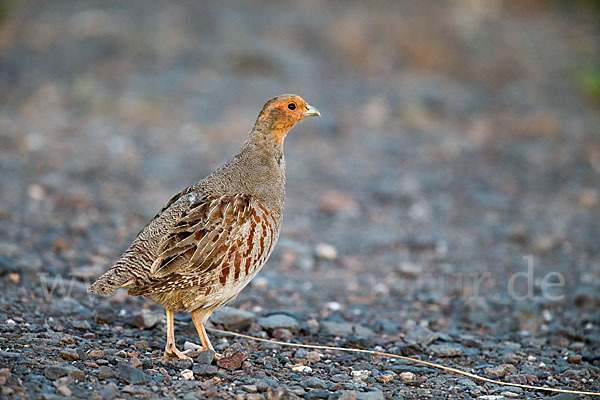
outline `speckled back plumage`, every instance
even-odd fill
[[[293,102],[299,108],[312,109],[296,95],[282,95],[266,103],[240,152],[223,166],[201,181],[188,187],[172,198],[158,214],[145,226],[114,266],[90,287],[91,291],[107,296],[120,287],[128,288],[129,295],[142,295],[172,310],[187,311],[202,309],[212,310],[232,300],[260,270],[270,255],[278,238],[283,216],[285,193],[285,162],[283,152],[283,141],[288,131],[298,122],[310,114],[296,112],[292,109],[284,109],[286,102]]]

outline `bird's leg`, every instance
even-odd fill
[[[198,309],[191,313],[192,319],[199,335],[202,345],[202,350],[199,351],[202,352],[209,350],[214,350],[212,345],[205,330],[204,325],[208,316],[205,310]]]
[[[174,311],[167,308],[166,310],[167,328],[167,341],[164,356],[165,358],[171,355],[176,355],[180,359],[191,359],[182,352],[176,348],[174,336]]]

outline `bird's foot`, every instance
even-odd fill
[[[168,343],[166,347],[165,346],[165,351],[163,356],[166,360],[169,356],[176,355],[180,360],[187,359],[191,359],[190,357],[185,354],[191,351],[189,350],[181,351],[177,349],[174,343]]]

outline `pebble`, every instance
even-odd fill
[[[417,326],[412,329],[405,335],[404,339],[407,343],[412,344],[417,344],[423,346],[427,346],[429,345],[438,339],[438,335],[434,332],[427,328],[422,326]]]
[[[320,389],[313,389],[311,390],[310,390],[306,393],[304,398],[308,400],[313,399],[328,399],[330,394],[330,392],[326,390]]]
[[[404,381],[411,381],[415,379],[415,374],[409,371],[407,371],[399,374],[399,378]]]
[[[213,365],[207,364],[194,364],[192,370],[195,375],[206,376],[212,376],[216,375],[218,371],[218,367]]]
[[[177,369],[182,370],[189,369],[193,367],[193,363],[194,364],[192,359],[183,359],[176,362],[177,368]]]
[[[485,368],[483,371],[485,375],[496,377],[503,377],[507,375],[517,374],[517,369],[514,365],[508,364],[502,364],[500,365],[495,367]]]
[[[318,258],[326,260],[334,260],[338,257],[338,253],[336,248],[332,245],[325,243],[320,243],[316,245],[315,250],[315,256]]]
[[[116,374],[113,368],[108,366],[100,366],[98,370],[98,379],[102,380],[111,379],[116,377]]]
[[[88,358],[92,360],[96,360],[101,359],[104,357],[104,351],[102,350],[91,350],[88,354]]]
[[[217,360],[217,365],[222,368],[232,371],[239,369],[244,361],[248,359],[249,353],[247,349],[236,343],[225,350],[221,358]]]
[[[376,390],[372,390],[374,391],[362,392],[357,392],[356,395],[357,400],[384,400],[384,396],[382,391]]]
[[[132,325],[140,329],[148,329],[153,327],[161,321],[163,314],[155,312],[148,310],[143,310],[135,314],[134,315],[131,321],[131,325]]]
[[[458,346],[443,344],[437,345],[433,345],[429,346],[429,349],[433,355],[440,357],[451,357],[458,356],[462,354],[462,349]]]
[[[312,373],[312,368],[307,366],[301,365],[296,365],[298,366],[294,366],[290,369],[295,372],[306,373]]]
[[[140,369],[142,368],[142,364],[138,357],[134,356],[133,355],[130,359],[130,365],[135,368]]]
[[[571,354],[567,356],[567,361],[572,364],[581,364],[582,362],[582,355],[576,354]]]
[[[301,386],[304,388],[317,389],[326,389],[327,387],[326,383],[322,380],[316,377],[311,377],[306,379],[301,382]]]
[[[184,369],[186,370],[181,371],[181,375],[184,379],[189,381],[190,380],[194,380],[194,375],[192,371],[188,369]]]
[[[72,323],[72,327],[77,330],[83,331],[87,331],[91,330],[91,327],[88,321],[84,320],[73,320]]]
[[[216,352],[213,350],[205,350],[207,351],[200,352],[198,356],[196,358],[196,362],[203,364],[210,364],[213,362]]]
[[[106,324],[110,325],[111,324],[115,321],[116,317],[116,313],[113,308],[105,307],[100,307],[94,310],[95,321],[100,324]]]
[[[322,354],[317,351],[309,351],[311,352],[307,352],[305,358],[309,361],[315,363],[320,361],[322,356]]]
[[[351,374],[352,376],[360,379],[363,379],[371,375],[371,372],[368,370],[355,370],[351,372]]]
[[[320,332],[324,334],[333,336],[342,337],[347,337],[355,335],[365,337],[371,337],[375,336],[375,332],[368,328],[358,324],[353,324],[345,322],[323,321],[320,324]]]
[[[300,329],[300,325],[296,319],[291,317],[287,315],[280,314],[276,314],[270,316],[261,318],[257,321],[260,326],[264,329],[270,332],[274,331],[276,329],[286,329],[293,333],[297,333]]]
[[[49,366],[44,369],[44,376],[51,380],[55,380],[65,376],[69,376],[75,380],[79,381],[83,381],[85,378],[85,373],[81,370],[75,367],[71,366],[63,366],[55,365],[53,366]]]
[[[210,321],[216,324],[223,325],[226,330],[243,330],[248,328],[256,319],[256,315],[253,313],[226,306],[214,312],[211,317]]]
[[[70,388],[65,384],[57,387],[57,391],[61,394],[66,397],[70,397],[72,396],[72,392]]]
[[[136,385],[149,383],[151,381],[151,377],[144,372],[136,368],[126,364],[120,364],[118,368],[118,375],[120,379],[126,383]]]
[[[61,358],[67,361],[75,361],[80,359],[79,355],[75,349],[66,349],[60,352],[60,354]]]

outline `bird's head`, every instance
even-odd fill
[[[272,134],[278,144],[282,144],[285,137],[291,128],[301,121],[309,116],[320,116],[320,112],[316,108],[311,106],[303,99],[299,96],[294,94],[285,94],[267,101],[260,113],[257,120],[257,125],[261,125],[268,132]]]

